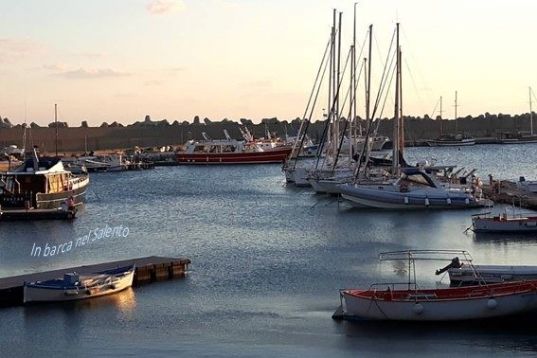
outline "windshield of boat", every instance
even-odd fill
[[[424,185],[422,186],[436,187],[436,186],[433,182],[430,177],[427,176],[420,172],[409,174],[404,174],[402,178],[402,180],[408,181],[409,182],[413,184]]]

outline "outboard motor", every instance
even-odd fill
[[[444,267],[444,268],[436,270],[435,274],[438,275],[442,274],[443,273],[449,269],[454,268],[461,268],[462,266],[458,257],[456,257],[452,259],[451,263]]]

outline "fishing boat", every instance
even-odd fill
[[[381,286],[375,285],[366,290],[350,289],[341,291],[343,314],[350,319],[392,320],[405,321],[448,321],[471,320],[502,317],[537,310],[537,280],[527,281],[508,282],[476,286],[469,286],[457,288],[431,289],[395,289],[393,284],[380,289]]]
[[[471,146],[475,145],[475,139],[470,137],[464,137],[461,135],[454,136],[450,136],[446,135],[438,138],[435,140],[430,140],[425,142],[432,147],[443,147],[464,146]]]
[[[450,288],[421,289],[416,282],[415,259],[413,251],[380,254],[383,260],[408,260],[408,281],[403,283],[375,283],[366,289],[340,289],[340,297],[341,305],[333,317],[351,320],[425,321],[458,321],[500,318],[537,310],[537,280],[493,283],[495,284],[482,283],[478,285]]]
[[[43,217],[50,213],[52,219],[58,216],[59,211],[67,211],[72,209],[65,209],[65,204],[68,200],[72,200],[71,205],[75,208],[83,204],[87,187],[89,183],[89,176],[85,175],[75,176],[65,168],[61,160],[57,158],[38,157],[36,150],[34,149],[33,157],[25,161],[23,165],[12,171],[0,174],[0,209],[3,218],[31,218],[35,216]]]
[[[181,164],[198,165],[202,164],[211,165],[240,164],[259,164],[280,163],[284,162],[287,157],[291,152],[292,148],[287,146],[283,147],[268,148],[264,149],[254,144],[248,143],[230,138],[215,140],[189,141],[186,146],[186,151],[182,152],[177,152],[176,157],[177,163]]]
[[[420,168],[401,168],[401,178],[387,183],[354,183],[343,184],[339,186],[343,198],[351,203],[361,207],[366,207],[384,209],[458,209],[491,206],[493,202],[480,197],[480,189],[476,185],[469,188],[464,186],[440,182]]]
[[[528,180],[523,176],[522,175],[517,183],[516,181],[516,188],[521,191],[528,194],[537,194],[537,181],[535,180]]]
[[[135,269],[135,265],[131,265],[88,275],[80,275],[76,273],[66,273],[63,278],[25,283],[23,289],[23,303],[44,302],[54,302],[80,300],[98,297],[119,292],[132,286]]]
[[[531,87],[529,87],[529,122],[530,126],[528,134],[518,133],[514,135],[510,134],[506,134],[500,138],[500,144],[520,144],[537,143],[537,137],[534,133],[533,122],[533,99],[536,97]]]
[[[490,212],[472,215],[472,231],[479,233],[537,233],[537,215],[533,214],[526,214],[521,213],[513,215],[510,215],[506,212],[500,215],[490,216]]]

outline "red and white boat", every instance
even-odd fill
[[[506,282],[488,284],[481,280],[479,285],[450,288],[420,289],[415,281],[415,264],[416,254],[429,253],[425,250],[410,251],[381,254],[381,259],[400,260],[405,253],[409,262],[409,281],[404,283],[390,283],[374,284],[366,289],[340,289],[341,306],[333,317],[351,320],[383,320],[406,321],[457,321],[496,318],[519,314],[531,311],[537,310],[537,280]],[[479,272],[474,269],[475,274],[479,276]],[[413,280],[410,272],[414,274]]]
[[[230,138],[226,135],[227,139],[219,140],[189,141],[186,146],[186,151],[176,153],[176,161],[180,164],[200,165],[203,164],[217,165],[232,164],[258,164],[281,163],[285,162],[292,149],[290,146],[267,148],[263,148],[255,143],[247,143]]]
[[[342,302],[342,313],[345,318],[380,320],[419,321],[443,321],[472,320],[507,316],[521,313],[537,309],[537,280],[530,281],[508,282],[493,284],[455,288],[431,289],[393,289],[389,286],[383,290],[379,290],[379,286],[373,286],[366,290],[352,289],[340,291]]]

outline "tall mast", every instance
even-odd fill
[[[350,85],[349,92],[351,100],[349,110],[349,118],[347,118],[349,130],[348,129],[349,137],[349,164],[352,160],[353,153],[353,149],[355,146],[355,136],[354,129],[355,125],[354,123],[355,119],[354,108],[355,97],[354,88],[354,78],[355,74],[354,73],[355,69],[354,66],[355,60],[355,56],[354,43],[351,47],[351,64],[352,62],[350,73]]]
[[[533,88],[529,87],[529,97],[530,115],[530,135],[534,136],[533,135],[533,119],[532,102],[532,89]]]
[[[57,113],[57,104],[55,104],[55,149],[56,157],[58,157],[58,130]]]
[[[353,43],[352,62],[352,66],[353,70],[352,74],[352,89],[353,93],[352,110],[352,120],[351,124],[353,124],[352,129],[354,130],[353,135],[355,142],[357,141],[357,137],[356,128],[357,130],[356,121],[357,121],[356,114],[356,66],[356,30],[357,10],[356,12],[357,7],[357,3],[354,3],[353,30]],[[359,135],[361,135],[361,123],[359,126]]]
[[[403,105],[403,98],[402,89],[403,91],[402,82],[402,51],[400,46],[398,46],[398,51],[399,81],[398,80],[399,87],[399,97],[398,101],[399,111],[399,138],[400,142],[399,147],[399,151],[400,155],[403,154],[405,143],[404,128]],[[399,34],[399,22],[397,26]]]
[[[393,139],[392,172],[396,177],[399,173],[399,164],[400,128],[399,129],[400,122],[399,115],[400,117],[399,102],[399,92],[400,88],[399,81],[400,68],[399,43],[399,23],[397,23],[396,28],[396,72],[395,95],[394,117],[393,126]]]
[[[339,12],[338,32],[337,53],[337,82],[336,80],[337,88],[337,92],[338,94],[336,98],[336,104],[335,108],[336,112],[334,131],[334,152],[336,156],[339,147],[340,135],[340,130],[339,123],[340,125],[339,103],[340,105],[339,96],[339,88],[341,80],[341,42],[342,16],[343,12]]]
[[[454,109],[455,129],[456,134],[458,131],[458,115],[457,111],[458,109],[458,93],[459,92],[455,91]]]
[[[439,112],[440,116],[440,135],[442,135],[443,129],[443,98],[444,97],[440,96],[440,108]]]
[[[368,64],[367,71],[368,73],[367,78],[366,99],[366,119],[369,123],[370,117],[370,100],[371,78],[371,74],[372,52],[372,35],[373,27],[372,23],[369,27],[369,39],[368,60]]]
[[[331,145],[333,142],[333,102],[333,98],[336,92],[335,79],[335,55],[336,51],[335,47],[336,15],[336,9],[333,9],[333,20],[331,32],[330,59],[329,84],[329,94],[327,111],[328,131],[325,141],[329,141]],[[327,147],[327,154],[331,150],[331,146],[328,146]]]

